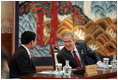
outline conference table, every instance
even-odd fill
[[[72,74],[69,76],[61,75],[47,74],[42,74],[39,72],[46,71],[54,71],[54,69],[52,68],[44,68],[46,69],[40,68],[42,69],[37,69],[37,72],[35,74],[31,74],[25,75],[18,77],[21,79],[117,79],[117,69],[109,68],[108,69],[102,68],[98,68],[97,71],[99,73],[90,75],[78,74]]]

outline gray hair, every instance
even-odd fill
[[[66,32],[63,36],[63,37],[70,36],[71,36],[73,40],[76,40],[76,38],[74,34],[70,32]]]

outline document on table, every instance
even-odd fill
[[[55,71],[44,71],[40,72],[38,72],[36,73],[43,74],[55,74]]]
[[[57,75],[63,75],[63,71],[58,71],[60,72],[56,71],[44,71],[40,72],[36,72],[39,74],[44,74]]]

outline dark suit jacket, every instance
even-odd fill
[[[10,78],[18,78],[18,77],[23,75],[26,74],[35,73],[36,71],[35,66],[33,64],[32,60],[30,59],[28,54],[26,50],[23,46],[20,46],[16,51],[12,57],[10,64]]]
[[[86,65],[88,65],[87,57],[89,56],[90,57],[95,61],[98,62],[96,61],[101,61],[98,55],[89,48],[83,40],[78,40],[76,43],[76,47],[79,53],[82,63],[83,67]],[[63,64],[61,65],[64,66],[65,64],[65,60],[69,60],[69,65],[73,68],[77,68],[78,66],[78,65],[75,59],[71,53],[72,52],[68,51],[65,47],[58,53],[57,58],[58,62]]]

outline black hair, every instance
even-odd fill
[[[21,43],[24,44],[29,44],[29,42],[33,40],[34,41],[36,37],[36,34],[34,32],[28,31],[24,31],[26,32],[22,33],[21,38]]]
[[[3,62],[8,60],[8,54],[4,48],[1,48],[1,67],[3,67]]]

